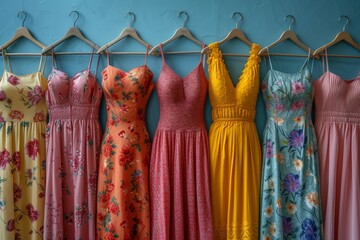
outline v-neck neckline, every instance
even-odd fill
[[[182,77],[176,72],[165,62],[164,63],[162,69],[165,66],[177,77],[183,81],[186,79],[201,66],[202,66],[202,62],[200,62],[187,74],[183,77]],[[161,72],[163,72],[163,69],[162,70]]]
[[[238,76],[236,84],[234,86],[234,82],[230,76],[229,73],[228,69],[224,61],[222,53],[218,45],[217,48],[218,50],[221,55],[221,60],[223,61],[224,67],[226,71],[226,74],[230,83],[229,83],[231,86],[235,91],[237,90],[239,86],[242,81],[241,80],[245,73],[249,67],[249,62],[252,57],[253,52],[254,52],[253,50],[257,44],[256,43],[252,43],[252,44],[249,51],[249,56],[247,59],[243,69],[240,75]]]

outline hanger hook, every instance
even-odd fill
[[[178,15],[179,18],[180,16],[180,15],[184,14],[185,16],[185,18],[183,22],[182,27],[186,27],[185,26],[188,20],[189,16],[187,12],[185,11],[180,11]]]
[[[75,20],[73,24],[74,27],[76,27],[76,23],[78,20],[80,15],[78,11],[74,10],[70,12],[69,15],[70,17],[72,13],[75,13],[77,15]]]
[[[232,18],[234,18],[235,15],[239,15],[239,18],[236,23],[236,28],[238,28],[238,25],[240,21],[242,21],[243,18],[241,13],[239,12],[234,12],[231,17]]]
[[[345,15],[341,15],[338,20],[339,21],[341,21],[342,18],[346,18],[346,22],[344,26],[343,25],[343,30],[345,33],[346,29],[346,25],[347,26],[349,22],[349,18]]]
[[[22,27],[24,27],[24,24],[27,18],[27,13],[24,11],[20,11],[17,16],[17,17],[21,17],[19,16],[23,13],[25,16],[22,22]]]
[[[284,19],[285,22],[289,17],[290,19],[291,17],[292,21],[289,26],[288,30],[291,31],[291,26],[295,23],[295,19],[293,15],[287,15]]]
[[[129,10],[128,15],[132,17],[129,24],[129,27],[132,27],[136,17],[135,13],[134,13],[130,11]]]

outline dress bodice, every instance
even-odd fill
[[[41,72],[37,72],[21,76],[18,76],[5,70],[0,82],[0,123],[5,121],[20,122],[41,122],[46,121],[47,111],[44,95],[48,87],[46,79]]]
[[[163,62],[162,69],[156,84],[156,88],[158,95],[160,107],[160,118],[158,126],[163,129],[179,129],[200,128],[204,128],[204,120],[203,111],[206,97],[208,82],[202,64],[202,59],[199,63],[192,71],[182,78],[167,65],[161,48]]]
[[[255,117],[255,110],[257,98],[259,90],[259,66],[260,58],[258,55],[258,51],[260,50],[260,46],[254,43],[251,46],[249,57],[236,86],[234,86],[224,63],[221,52],[219,48],[219,43],[216,42],[209,45],[211,52],[208,59],[209,69],[209,89],[210,101],[213,108],[212,116],[214,121],[229,119],[248,120],[253,121]]]
[[[135,68],[127,72],[112,66],[108,65],[102,72],[103,79],[102,84],[106,99],[107,106],[108,122],[111,125],[119,121],[126,121],[124,122],[139,120],[144,120],[145,116],[145,110],[148,99],[153,89],[154,85],[152,81],[153,74],[146,64]]]

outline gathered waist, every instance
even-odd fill
[[[334,112],[330,111],[326,112],[322,111],[323,112],[318,111],[320,112],[316,112],[315,119],[316,123],[335,122],[347,123],[351,123],[360,124],[360,113],[342,112]]]
[[[64,120],[71,119],[86,120],[90,119],[94,119],[98,120],[99,116],[99,108],[98,106],[86,105],[82,105],[78,106],[70,105],[62,106],[64,105],[61,105],[57,106],[49,106],[50,121],[52,121],[60,119]]]
[[[216,106],[218,107],[213,107],[212,112],[212,117],[214,122],[217,121],[254,121],[256,112],[256,110],[254,109],[245,108],[241,106]]]

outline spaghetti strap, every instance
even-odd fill
[[[38,72],[41,72],[42,62],[42,56],[44,55],[40,55],[40,61],[39,65]]]
[[[327,48],[325,48],[325,57],[326,71],[329,72],[329,66],[328,59]]]
[[[165,59],[163,51],[162,44],[160,44],[160,50],[162,57],[162,61],[165,62]]]
[[[6,70],[6,63],[5,60],[6,62],[6,57],[4,48],[2,48],[2,56],[3,60],[4,70]]]
[[[93,56],[94,54],[94,49],[95,51],[94,47],[93,47],[89,62],[88,69],[89,70],[91,68]]]
[[[309,47],[308,55],[303,65],[300,70],[301,71],[306,67],[308,62],[309,62],[310,56],[310,49]]]
[[[200,57],[200,64],[204,65],[202,66],[205,67],[205,62],[203,58],[207,56],[206,55],[202,53],[202,52],[201,50]],[[202,46],[202,50],[206,47],[206,46],[204,43]]]
[[[107,61],[107,65],[110,65],[110,60],[108,48],[108,44],[106,47],[106,49]]]
[[[145,60],[144,65],[147,65],[148,52],[150,45],[147,45],[146,48]]]
[[[12,70],[10,62],[10,57],[6,55],[6,49],[4,48],[2,48],[2,54],[3,58],[4,70],[8,70],[6,68],[6,61],[8,66],[10,72],[12,72]]]
[[[52,51],[52,67],[53,69],[57,69],[57,66],[55,56],[53,48]]]
[[[44,58],[45,60],[44,64],[43,61],[43,55],[40,56],[40,61],[38,69],[38,73],[39,72],[43,73],[45,68],[46,62],[46,58]]]
[[[273,70],[272,62],[271,61],[270,52],[268,47],[266,47],[266,49],[268,53],[269,62],[271,70]]]
[[[100,58],[100,54],[97,54],[98,57],[95,71],[95,78],[96,78],[99,65]]]

